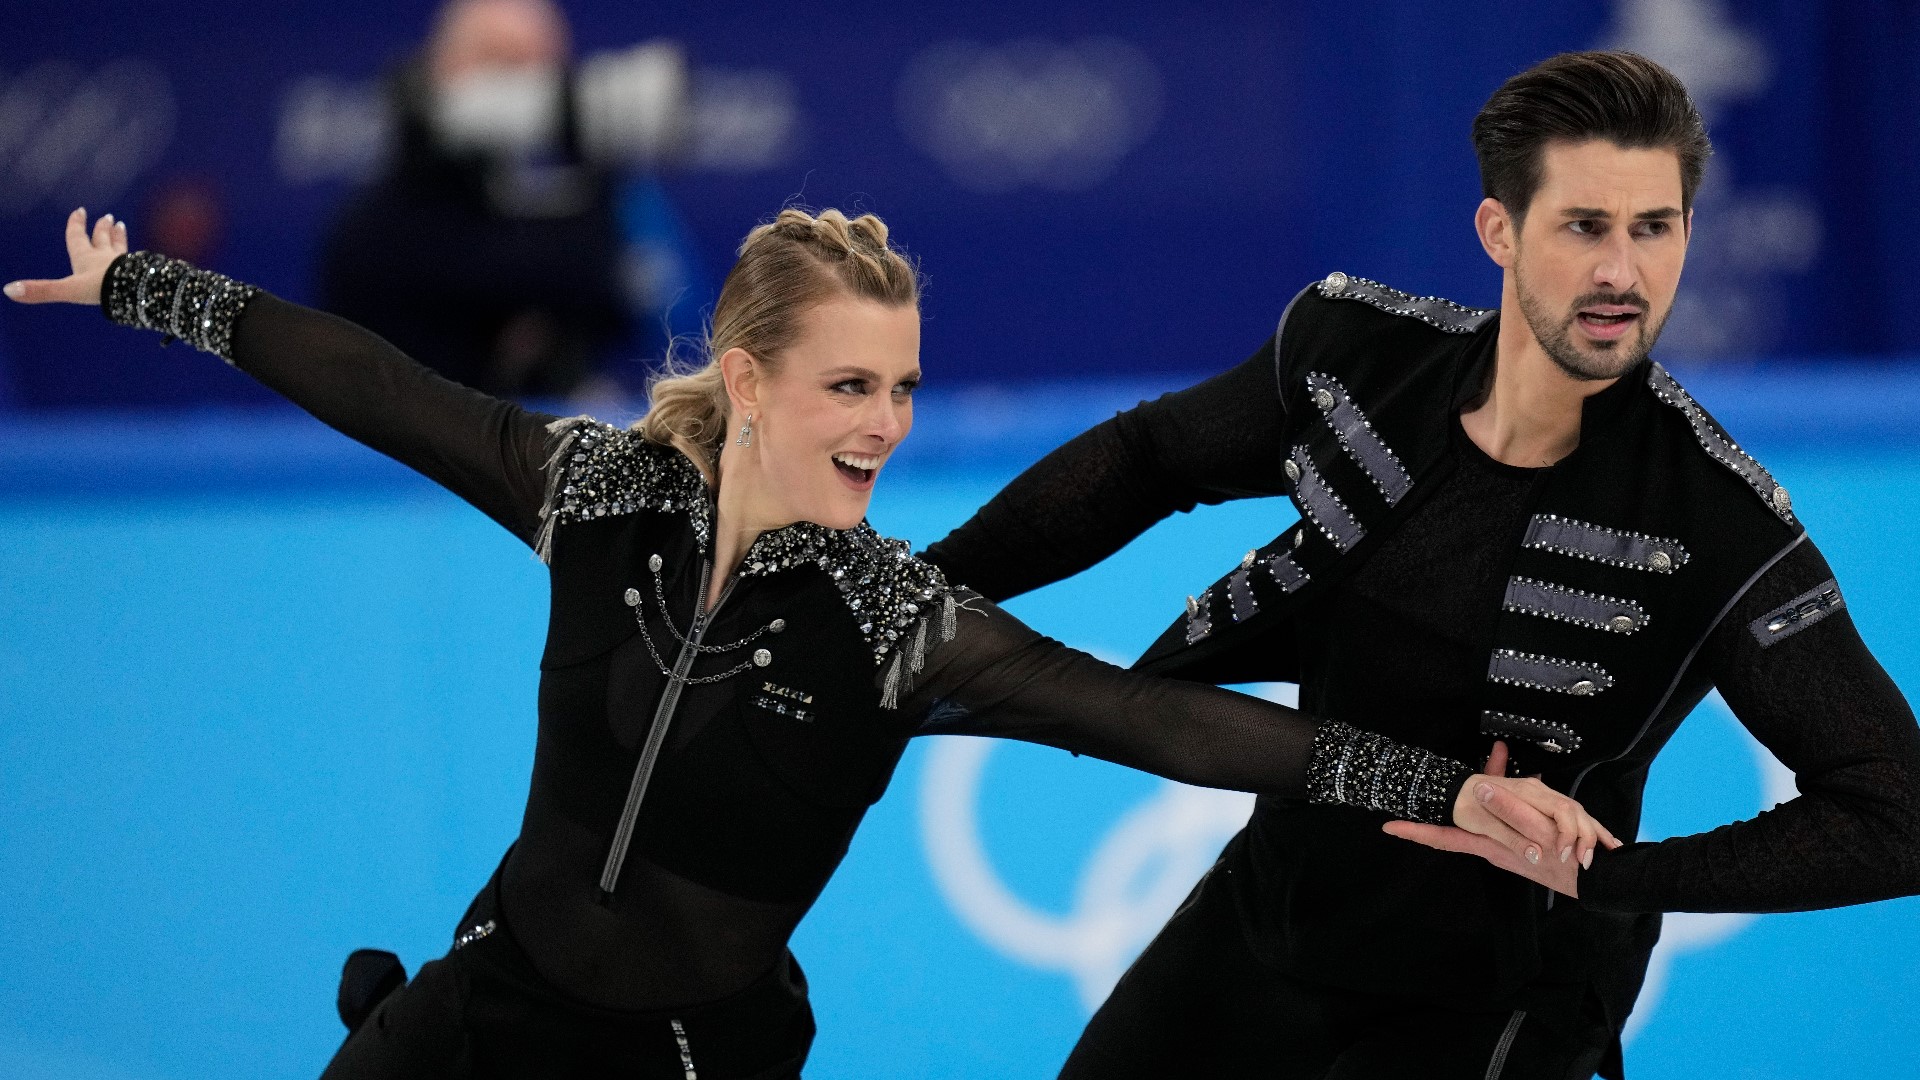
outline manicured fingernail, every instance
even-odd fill
[[[103,215],[102,222],[111,225],[114,219],[112,214],[110,213]]]
[[[1539,850],[1534,847],[1528,847],[1525,852],[1525,858],[1530,864],[1537,865],[1539,861],[1540,855]]]
[[[1567,863],[1572,856],[1574,850],[1572,846],[1568,846],[1561,851],[1559,858],[1561,863]]]
[[[1592,864],[1593,849],[1588,849],[1582,855],[1580,860],[1583,868],[1590,869]]]
[[[1481,784],[1476,789],[1475,793],[1477,800],[1483,803],[1490,801],[1493,795],[1493,790],[1490,784]]]
[[[22,298],[25,292],[24,282],[16,281],[4,285],[4,293],[10,298],[18,300]]]

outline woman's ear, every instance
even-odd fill
[[[719,360],[722,376],[733,411],[741,417],[757,411],[761,372],[761,367],[754,357],[743,348],[733,347],[724,352]]]

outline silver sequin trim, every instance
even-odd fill
[[[1614,566],[1658,573],[1672,573],[1688,561],[1689,555],[1679,541],[1626,530],[1618,530],[1551,514],[1535,514],[1531,520],[1523,541],[1523,546]]]
[[[1282,552],[1270,555],[1264,562],[1274,581],[1288,594],[1295,592],[1310,580],[1310,575],[1297,564],[1290,554]]]
[[[1364,537],[1365,532],[1340,498],[1327,485],[1303,446],[1295,445],[1289,459],[1300,472],[1295,484],[1295,494],[1302,512],[1342,554]]]
[[[461,932],[454,940],[453,947],[456,950],[466,947],[493,934],[497,928],[495,920],[488,920],[482,923],[477,924]]]
[[[1647,625],[1648,617],[1644,609],[1635,602],[1516,575],[1509,579],[1503,603],[1504,610],[1533,615],[1615,633],[1631,634]]]
[[[1322,297],[1359,300],[1394,314],[1415,318],[1446,332],[1464,334],[1475,332],[1496,314],[1496,310],[1472,308],[1436,296],[1416,296],[1371,280],[1336,272],[1318,284]]]
[[[1258,613],[1258,603],[1251,589],[1250,574],[1246,568],[1234,570],[1227,580],[1227,584],[1232,620],[1237,623],[1244,621]]]
[[[1650,363],[1648,381],[1659,400],[1679,410],[1687,420],[1697,440],[1708,454],[1741,477],[1761,498],[1768,508],[1789,525],[1795,523],[1790,496],[1762,465],[1738,446],[1700,407],[1660,363]]]
[[[1581,736],[1566,724],[1487,709],[1482,713],[1481,734],[1524,738],[1551,753],[1570,753],[1579,749],[1583,741]]]
[[[953,593],[937,566],[914,557],[907,542],[881,537],[865,522],[843,532],[805,521],[761,534],[743,557],[739,577],[761,577],[804,566],[819,567],[835,582],[878,666],[911,640],[916,622],[940,617],[936,642],[952,639],[952,619],[943,609]],[[559,421],[549,427],[557,441],[547,468],[549,489],[536,549],[543,559],[550,558],[552,531],[560,526],[646,510],[685,514],[703,552],[710,549],[712,511],[704,478],[680,451],[649,442],[636,433],[583,417]]]
[[[1369,477],[1390,506],[1396,505],[1412,486],[1412,479],[1395,453],[1386,445],[1340,381],[1325,373],[1311,372],[1304,378],[1315,404],[1321,408],[1327,421],[1347,453]]]
[[[1614,686],[1614,678],[1600,665],[1544,656],[1504,648],[1495,650],[1489,664],[1488,679],[1492,682],[1578,696],[1592,696]]]
[[[691,1052],[690,1043],[681,1019],[672,1019],[670,1024],[677,1046],[683,1073],[683,1080],[698,1080],[698,1075]]]
[[[232,363],[232,337],[234,326],[249,301],[260,292],[254,287],[213,272],[196,269],[187,262],[143,250],[114,260],[102,284],[103,312],[115,323],[161,332]]]
[[[1318,726],[1307,771],[1307,793],[1310,802],[1343,804],[1378,810],[1409,820],[1442,825],[1451,824],[1453,802],[1472,771],[1458,762],[1331,719]]]
[[[1830,579],[1751,622],[1750,631],[1762,648],[1768,647],[1809,627],[1845,608],[1845,602],[1835,580]]]
[[[1187,600],[1186,617],[1186,644],[1191,645],[1196,644],[1210,635],[1212,628],[1211,605],[1211,586],[1197,597],[1189,596]]]

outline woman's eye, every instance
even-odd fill
[[[832,385],[830,389],[836,392],[851,394],[860,394],[865,392],[866,388],[865,381],[860,379],[849,379]]]
[[[916,391],[919,384],[916,382],[904,382],[897,385],[894,390],[895,395],[901,397],[909,397]]]

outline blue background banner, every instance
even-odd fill
[[[879,211],[929,271],[927,363],[936,380],[1214,370],[1258,346],[1292,292],[1335,268],[1480,305],[1497,299],[1498,277],[1474,242],[1469,221],[1480,192],[1467,132],[1473,114],[1502,79],[1555,51],[1610,45],[1634,46],[1671,65],[1692,87],[1717,142],[1681,301],[1667,335],[1668,356],[1729,357],[1920,353],[1920,206],[1910,195],[1920,181],[1920,6],[1899,0],[1838,4],[1705,0],[1205,5],[986,2],[944,9],[855,1],[831,5],[668,5],[577,1],[566,4],[581,58],[664,36],[684,44],[693,69],[693,144],[683,167],[628,188],[625,218],[635,246],[660,241],[665,207],[681,328],[691,327],[742,234],[789,199]],[[58,220],[78,202],[131,219],[135,230],[198,213],[209,264],[297,299],[312,299],[317,240],[354,182],[375,170],[384,138],[378,79],[420,43],[434,8],[425,2],[92,2],[16,6],[0,49],[0,244],[11,274],[58,268]],[[164,357],[75,315],[28,319],[0,316],[8,396],[18,406],[260,399],[241,377]]]

